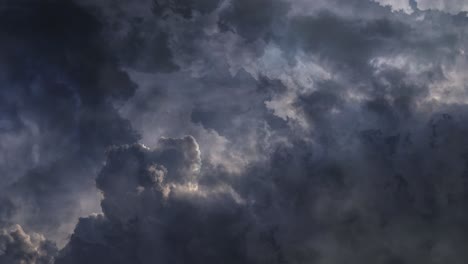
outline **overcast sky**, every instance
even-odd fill
[[[464,264],[468,261],[468,126],[468,41],[468,0],[60,0],[4,0],[0,2],[0,264],[303,264]]]

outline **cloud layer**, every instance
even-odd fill
[[[289,0],[239,0],[31,1],[8,1],[0,7],[0,220],[0,263],[54,264],[156,263],[371,263],[392,264],[417,263],[465,263],[467,240],[463,234],[467,227],[468,115],[465,70],[467,66],[465,31],[468,21],[462,1],[387,1],[343,0],[321,1]]]

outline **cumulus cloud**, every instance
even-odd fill
[[[25,233],[21,226],[17,225],[9,229],[4,229],[0,230],[0,263],[9,264],[50,264],[54,263],[54,257],[57,253],[57,249],[53,243],[47,240],[41,235],[35,233],[28,235],[30,234]]]
[[[463,246],[466,242],[456,223],[467,217],[459,208],[464,199],[464,162],[457,161],[464,148],[452,141],[463,128],[448,114],[432,117],[429,122],[413,129],[405,135],[391,134],[384,130],[365,130],[348,142],[348,149],[330,140],[321,143],[328,153],[316,153],[316,146],[301,142],[291,146],[278,147],[267,162],[257,164],[235,179],[222,177],[194,169],[200,165],[196,142],[190,137],[166,141],[154,150],[139,145],[116,147],[109,151],[108,159],[97,180],[104,197],[102,204],[104,214],[80,219],[70,242],[55,263],[151,263],[156,260],[165,262],[226,263],[305,263],[311,261],[319,263],[363,262],[370,259],[378,263],[386,263],[411,261],[430,262],[435,259],[455,261],[464,259]],[[437,178],[441,173],[445,176],[444,180]]]
[[[185,262],[202,263],[213,263],[217,262],[236,263],[243,262],[246,258],[244,250],[243,235],[248,226],[244,219],[249,216],[232,190],[224,186],[206,186],[200,183],[200,155],[196,141],[190,136],[179,139],[162,139],[157,148],[151,150],[141,145],[124,146],[111,149],[108,153],[108,159],[97,180],[98,186],[103,193],[104,198],[102,202],[103,214],[80,219],[70,242],[55,263],[151,263],[156,261],[179,263]],[[229,243],[220,242],[224,240]]]

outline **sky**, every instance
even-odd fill
[[[468,1],[462,0],[59,0],[0,0],[0,264],[221,264],[365,264],[464,264],[468,258],[468,92],[466,72],[468,68]]]

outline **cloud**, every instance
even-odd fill
[[[193,138],[164,140],[154,151],[139,145],[117,147],[110,150],[107,162],[96,181],[104,196],[102,203],[104,215],[96,215],[80,219],[70,242],[62,252],[56,263],[150,263],[155,261],[215,263],[219,261],[254,263],[272,263],[316,261],[320,263],[339,263],[346,260],[356,263],[371,259],[379,263],[410,260],[427,261],[434,259],[452,260],[463,259],[462,246],[465,242],[455,222],[467,216],[458,209],[463,200],[463,144],[457,144],[464,126],[448,114],[431,117],[430,121],[416,126],[403,136],[384,130],[367,130],[351,137],[347,148],[332,140],[344,139],[342,134],[329,133],[321,142],[313,144],[302,142],[289,146],[279,146],[265,163],[257,163],[238,178],[221,177],[217,171],[214,179],[206,180],[213,171],[198,171],[200,154]],[[436,176],[442,174],[449,180],[445,182]],[[317,152],[318,147],[326,148],[326,152]]]
[[[403,11],[407,13],[412,13],[415,9],[426,10],[438,10],[450,13],[456,14],[462,12],[468,11],[468,5],[462,0],[376,0],[379,4],[391,6],[392,10],[397,11]]]
[[[466,2],[458,0],[419,0],[418,3],[418,7],[424,10],[439,10],[456,14],[460,12],[466,12],[468,9],[468,5]]]
[[[109,1],[37,2],[33,10],[11,5],[1,18],[0,53],[0,111],[0,171],[6,180],[1,183],[0,225],[5,226],[17,223],[65,246],[58,254],[55,263],[327,263],[463,263],[466,225],[466,129],[467,113],[464,79],[466,42],[463,34],[468,21],[464,13],[450,11],[464,8],[452,1],[429,11],[437,2],[337,0],[312,2],[299,0],[209,1]]]
[[[272,1],[260,0],[249,1],[243,0],[235,1],[230,2],[228,7],[220,15],[219,25],[222,29],[231,30],[250,41],[252,41],[258,38],[269,38],[277,22],[281,22],[280,18],[285,15],[288,10],[288,6],[285,2],[276,0]],[[257,12],[250,12],[250,10],[257,10]]]
[[[54,257],[57,253],[57,249],[53,243],[47,240],[41,235],[34,233],[30,235],[24,232],[21,226],[17,225],[9,229],[2,229],[0,232],[0,263],[22,264],[50,264],[54,263]]]
[[[131,143],[138,141],[138,135],[131,127],[129,121],[120,117],[114,105],[127,99],[135,93],[136,86],[121,69],[114,56],[108,52],[102,34],[102,25],[91,13],[72,2],[42,1],[31,1],[25,2],[7,1],[2,4],[1,12],[0,77],[0,103],[3,109],[1,118],[0,143],[3,152],[0,160],[2,176],[1,191],[3,208],[9,208],[0,222],[19,223],[28,229],[44,233],[63,244],[79,216],[88,214],[99,209],[99,198],[95,188],[94,179],[104,157],[104,151],[109,145]]]
[[[150,263],[156,260],[167,262],[179,262],[190,261],[195,263],[218,262],[237,263],[245,260],[243,237],[248,225],[248,212],[241,206],[242,202],[237,200],[234,191],[222,186],[204,186],[199,184],[200,155],[196,141],[191,136],[180,139],[162,139],[158,147],[152,150],[140,145],[117,147],[109,151],[107,161],[96,182],[105,197],[102,203],[104,215],[98,215],[80,219],[70,242],[62,252],[56,263]],[[87,254],[82,254],[83,250],[87,250]]]
[[[414,11],[409,0],[375,0],[380,4],[385,6],[389,6],[391,7],[393,11],[403,11],[410,14]]]

